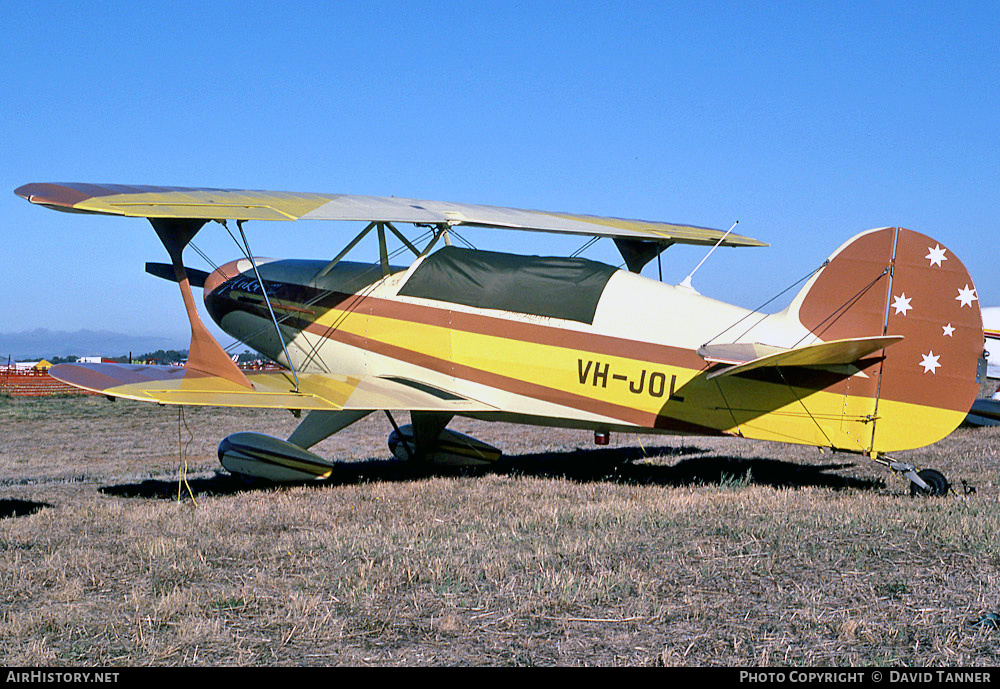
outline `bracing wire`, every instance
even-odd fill
[[[213,271],[217,271],[219,268],[211,259],[210,257],[192,242],[189,242],[188,246],[189,246],[207,263],[212,267]]]
[[[469,249],[477,250],[477,248],[468,240],[454,229],[454,227],[449,227],[448,232],[456,237],[466,245]]]
[[[313,297],[303,304],[306,306],[311,306],[324,299],[336,291],[332,289],[327,289],[319,292]],[[220,222],[245,258],[250,259],[246,249],[235,236],[225,222]],[[318,343],[311,343],[310,351],[306,353],[306,363],[314,360],[318,350]],[[377,270],[381,271],[380,261],[375,261],[367,271],[361,273],[359,277],[363,278]],[[424,232],[412,241],[419,244],[425,239],[434,236],[433,228]],[[235,340],[224,348],[225,352],[230,353],[241,345],[245,346],[243,341]],[[408,249],[401,245],[388,254],[387,258],[391,260]],[[250,339],[270,329],[270,326],[262,326],[259,330],[248,335],[245,339]],[[285,313],[276,319],[278,324],[283,323],[294,316]],[[459,236],[459,239],[474,248],[464,237]],[[335,329],[337,324],[333,324],[330,329]]]
[[[745,315],[710,339],[705,344],[709,344],[753,315],[758,314],[763,308],[803,282],[809,279],[818,272],[829,264],[829,258],[819,266],[766,301],[762,304]],[[760,313],[761,317],[735,339],[733,341],[738,341],[770,315]]]
[[[570,255],[570,258],[575,258],[579,256],[586,250],[598,241],[601,238],[598,236],[592,237],[580,247]]]
[[[250,255],[249,245],[242,227],[242,221],[238,220],[237,226],[246,249],[247,256],[252,266],[273,323],[288,365],[291,371],[295,384],[294,391],[298,392],[300,384],[294,364],[288,352],[284,336],[281,331],[279,323],[275,315],[266,286],[260,274],[256,263]]]
[[[324,299],[337,290],[327,289],[319,292],[302,305],[311,306]],[[370,267],[359,275],[360,278],[382,271],[380,261],[371,262]],[[407,250],[405,246],[399,246],[387,255],[390,260]],[[429,237],[433,236],[433,231],[426,231],[412,241],[419,243]],[[311,361],[315,356],[318,345],[313,344],[306,358],[306,362]],[[249,335],[245,339],[251,339],[271,328],[264,326]],[[245,343],[239,341],[234,341],[224,349],[229,353],[236,347]],[[277,319],[280,324],[293,317],[291,314],[284,314]],[[377,282],[369,287],[374,289]]]
[[[891,268],[887,266],[883,271],[866,285],[848,299],[839,307],[830,313],[825,319],[815,326],[814,330],[818,330],[829,321],[839,314],[843,315],[843,312],[857,301],[883,277],[890,273]],[[811,330],[807,335],[805,335],[796,342],[792,347],[797,347],[808,335],[813,334]]]
[[[834,447],[834,443],[826,432],[823,427],[810,411],[806,405],[803,399],[799,397],[792,385],[787,381],[780,365],[777,369],[777,371],[782,381],[813,423],[824,437],[830,447]]]

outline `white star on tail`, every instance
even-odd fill
[[[945,254],[945,250],[938,245],[937,245],[932,250],[929,246],[929,254],[925,258],[929,259],[931,266],[937,265],[938,267],[942,267],[942,261],[948,260]]]
[[[924,373],[931,372],[932,374],[936,373],[936,368],[942,366],[938,362],[940,355],[934,355],[932,350],[927,354],[922,354],[922,360],[919,365],[924,368]]]
[[[904,292],[900,295],[893,298],[894,300],[892,306],[895,310],[896,315],[901,313],[905,316],[908,310],[912,309],[912,306],[910,305],[911,299],[906,297]]]
[[[962,307],[968,306],[971,307],[973,301],[977,301],[978,299],[973,288],[972,289],[967,283],[964,288],[958,290],[958,295],[955,299],[961,302]]]
[[[943,332],[943,336],[952,337],[955,329],[949,322],[946,326],[942,326]]]

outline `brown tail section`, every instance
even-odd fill
[[[802,325],[824,341],[854,337],[901,336],[905,339],[866,362],[858,362],[864,375],[850,379],[849,396],[872,398],[872,435],[869,451],[880,452],[925,446],[949,434],[964,418],[977,394],[976,369],[983,348],[982,319],[974,283],[964,265],[945,247],[925,235],[902,228],[884,228],[860,234],[841,247],[792,303]]]

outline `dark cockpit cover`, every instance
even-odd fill
[[[432,299],[475,307],[510,311],[577,321],[592,324],[599,299],[615,268],[606,264],[579,258],[526,256],[451,247],[445,247],[424,259],[400,290],[399,295]]]

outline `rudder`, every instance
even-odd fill
[[[977,364],[983,353],[983,327],[978,297],[972,278],[960,260],[938,242],[920,233],[901,228],[897,232],[890,294],[887,307],[886,333],[903,335],[905,339],[888,351],[882,369],[872,451],[890,451],[924,446],[947,436],[963,421],[978,393]]]
[[[908,449],[928,445],[950,434],[961,422],[977,395],[976,368],[982,352],[982,322],[975,286],[964,265],[947,248],[923,234],[901,228],[882,228],[857,235],[835,252],[824,267],[814,275],[788,308],[806,330],[821,341],[881,335],[902,335],[904,339],[858,367],[864,375],[849,379],[850,397],[856,406],[862,399],[871,405],[872,431],[864,450],[874,453]]]

